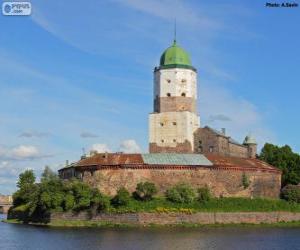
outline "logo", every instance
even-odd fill
[[[31,3],[29,2],[3,2],[2,7],[2,13],[3,15],[14,16],[23,16],[30,15],[31,13]]]

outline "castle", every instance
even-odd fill
[[[200,127],[200,118],[197,112],[197,70],[192,66],[189,54],[174,41],[172,45],[164,51],[160,59],[160,65],[154,69],[154,112],[149,115],[149,154],[102,153],[92,152],[89,156],[83,155],[79,161],[71,164],[59,170],[60,177],[64,179],[78,178],[108,195],[114,195],[120,187],[126,187],[130,192],[134,191],[137,184],[142,181],[149,181],[155,183],[158,188],[160,194],[164,193],[168,188],[178,183],[188,183],[195,188],[207,186],[215,197],[258,197],[279,198],[281,183],[281,171],[274,167],[256,158],[257,144],[253,136],[246,136],[242,145],[226,134],[225,129],[218,131],[209,127]],[[246,177],[248,185],[242,183]]]
[[[190,58],[187,52],[177,45],[175,39],[173,45],[165,50],[160,59],[160,66],[154,68],[154,112],[149,115],[149,149],[150,153],[160,153],[164,152],[179,153],[213,153],[226,156],[234,156],[248,158],[255,158],[257,145],[254,138],[247,136],[243,144],[240,144],[225,134],[225,129],[220,132],[208,127],[200,128],[200,118],[197,113],[197,70],[192,66]]]

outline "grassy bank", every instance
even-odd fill
[[[294,203],[290,203],[286,201],[282,200],[260,199],[234,198],[224,198],[212,199],[206,202],[198,202],[196,201],[188,204],[184,203],[174,203],[169,201],[164,198],[155,198],[152,200],[143,202],[132,199],[130,201],[127,205],[118,207],[119,208],[110,207],[109,212],[113,213],[136,212],[203,212],[266,212],[279,211],[300,212],[300,204]]]
[[[218,228],[241,227],[252,227],[281,228],[300,227],[300,221],[286,222],[271,223],[251,224],[244,223],[238,224],[208,224],[186,223],[176,224],[160,225],[156,224],[142,225],[131,224],[119,223],[113,223],[101,222],[89,221],[55,220],[50,223],[46,224],[38,223],[29,223],[29,225],[50,227],[67,228]],[[19,224],[23,224],[22,222],[15,220],[2,220],[6,223]]]

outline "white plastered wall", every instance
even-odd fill
[[[184,143],[186,140],[190,142],[193,148],[193,134],[196,129],[200,126],[200,121],[199,117],[195,114],[187,111],[181,112],[174,112],[154,113],[149,115],[149,143],[155,143],[159,146],[166,146],[175,147],[177,143]]]
[[[169,92],[173,96],[181,96],[183,92],[188,97],[192,97],[197,100],[197,73],[190,69],[172,68],[174,69],[161,69],[155,72],[154,77],[154,97],[158,96],[159,97],[166,97]]]

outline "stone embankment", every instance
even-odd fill
[[[263,223],[270,224],[281,222],[287,222],[300,221],[300,213],[286,212],[207,212],[185,213],[174,212],[166,213],[151,213],[147,212],[114,214],[103,213],[92,215],[86,212],[79,213],[55,213],[50,216],[50,221],[57,221],[61,220],[66,221],[90,221],[117,224],[147,225],[157,224],[155,225],[174,225],[187,223],[208,225],[206,224],[259,224]]]

